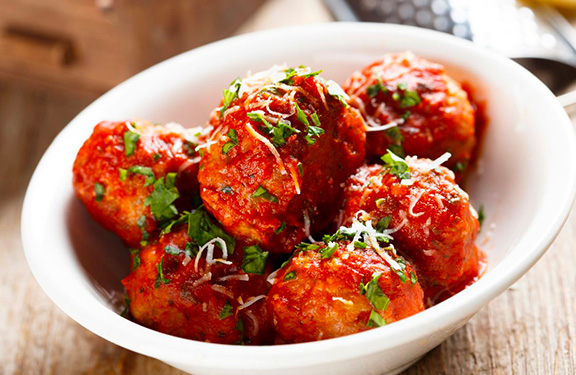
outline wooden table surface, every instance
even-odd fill
[[[0,375],[19,374],[49,374],[66,375],[79,374],[174,375],[182,373],[158,361],[129,351],[109,343],[81,327],[58,309],[43,292],[30,273],[23,254],[20,236],[21,207],[25,189],[35,166],[52,139],[67,122],[95,98],[63,93],[46,92],[16,84],[0,83]],[[552,247],[535,267],[511,288],[491,302],[466,325],[404,374],[416,375],[431,374],[576,374],[576,253],[573,249],[576,242],[576,214],[573,213]],[[318,0],[272,0],[238,32],[244,32],[289,24],[330,21],[330,16]]]

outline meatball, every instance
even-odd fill
[[[481,255],[474,243],[479,231],[479,224],[476,213],[470,204],[468,195],[454,182],[454,172],[439,165],[439,161],[432,162],[428,159],[419,159],[408,156],[405,161],[389,152],[386,165],[363,166],[348,180],[345,195],[345,201],[341,219],[342,224],[348,224],[360,213],[362,217],[386,226],[401,254],[411,261],[418,273],[427,298],[431,302],[441,299],[456,293],[479,276]]]
[[[277,337],[277,343],[288,343],[305,342],[333,338],[360,332],[405,318],[424,310],[423,292],[410,265],[399,258],[394,262],[402,267],[400,271],[395,272],[387,262],[370,246],[355,249],[350,241],[342,240],[334,243],[315,245],[316,249],[298,252],[276,276],[276,280],[268,295],[267,303],[272,311]],[[329,247],[333,245],[333,254],[326,256]],[[386,251],[389,256],[394,255],[389,248],[379,250]]]
[[[119,236],[129,247],[135,248],[157,234],[157,228],[177,215],[178,210],[192,209],[194,197],[198,195],[198,187],[197,176],[199,159],[194,150],[199,139],[194,135],[202,130],[198,128],[186,130],[176,124],[156,125],[142,121],[134,122],[101,122],[95,128],[91,136],[84,144],[78,153],[73,168],[73,184],[76,195],[83,203],[96,221]]]
[[[264,300],[268,289],[265,261],[261,256],[262,252],[252,247],[243,248],[241,242],[226,249],[235,251],[224,259],[218,238],[208,242],[202,247],[188,235],[187,225],[176,225],[170,233],[161,236],[158,241],[139,250],[133,250],[133,270],[122,282],[127,292],[130,314],[142,325],[161,332],[185,338],[207,342],[231,344],[270,344],[273,340],[273,329],[270,315]]]
[[[383,59],[375,62],[352,75],[343,87],[350,97],[350,104],[361,111],[369,127],[392,126],[386,130],[373,132],[368,135],[367,146],[367,155],[373,157],[378,157],[386,153],[388,148],[400,156],[409,155],[434,159],[449,151],[453,156],[445,165],[458,173],[463,172],[471,159],[476,144],[475,127],[475,111],[461,85],[446,74],[443,66],[408,53],[385,55]]]
[[[322,229],[334,219],[341,202],[344,182],[363,161],[365,154],[365,125],[357,110],[348,106],[345,101],[345,93],[333,82],[322,79],[308,68],[289,69],[277,67],[234,82],[225,93],[222,106],[213,113],[211,122],[214,128],[209,140],[203,149],[199,177],[202,199],[208,211],[220,221],[225,229],[235,236],[257,244],[267,250],[278,253],[292,252],[294,246],[312,233]]]

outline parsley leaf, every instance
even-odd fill
[[[154,183],[155,181],[155,176],[153,171],[151,168],[137,165],[130,167],[127,171],[127,172],[137,174],[144,175],[146,178],[144,186],[148,186]]]
[[[388,168],[389,173],[397,176],[401,180],[406,179],[410,179],[411,175],[409,167],[405,160],[398,156],[393,153],[392,151],[388,150],[387,154],[383,155],[381,158],[384,163],[386,168]]]
[[[276,125],[272,130],[272,142],[277,146],[283,146],[286,142],[286,138],[290,137],[293,133],[301,133],[298,129],[293,128],[290,124],[283,120],[279,120]]]
[[[123,136],[124,140],[125,154],[127,156],[131,156],[135,151],[137,142],[141,135],[137,133],[129,130],[125,132],[124,132]]]
[[[297,103],[295,103],[297,118],[303,125],[308,126],[310,125],[305,112],[299,107]]]
[[[255,111],[247,113],[247,115],[250,119],[254,121],[263,123],[270,134],[271,130],[272,132],[273,127],[266,119],[264,116],[264,112],[260,110],[256,111]]]
[[[238,145],[238,140],[236,131],[234,129],[230,129],[227,133],[227,135],[230,139],[230,141],[226,142],[222,147],[222,154],[227,154],[231,149],[237,145]]]
[[[149,206],[152,213],[157,221],[162,222],[170,219],[177,215],[178,211],[173,203],[179,198],[179,194],[175,184],[176,173],[169,173],[164,177],[159,178],[154,184],[154,190],[144,201],[144,206]]]
[[[254,246],[245,247],[243,257],[242,270],[247,273],[263,275],[264,273],[267,258],[269,253],[267,251],[263,251],[259,246],[253,245]]]
[[[376,226],[376,229],[383,231],[388,228],[392,218],[390,215],[384,217],[379,220]]]
[[[234,329],[240,333],[240,338],[238,342],[235,344],[244,345],[244,339],[245,341],[244,332],[244,324],[241,318],[239,316],[237,322]]]
[[[222,320],[228,317],[233,315],[232,311],[232,307],[228,300],[226,301],[219,315],[219,320]]]
[[[383,92],[384,93],[388,91],[382,81],[380,77],[376,77],[377,79],[377,83],[373,85],[368,86],[367,91],[367,95],[371,98],[375,97],[379,92]]]
[[[300,162],[298,162],[297,167],[300,175],[303,176],[304,174],[303,168],[303,164]]]
[[[312,145],[316,143],[316,139],[312,137],[318,137],[322,134],[324,134],[324,129],[321,128],[316,126],[308,126],[307,129],[307,133],[309,133],[305,136],[305,140],[306,140],[308,144]]]
[[[235,242],[234,238],[225,233],[223,229],[214,224],[203,207],[202,206],[189,214],[188,229],[188,236],[195,240],[198,245],[202,246],[214,238],[218,237],[222,239],[226,244],[228,254],[232,254],[234,252]]]
[[[334,97],[339,100],[342,105],[347,108],[349,107],[347,100],[349,100],[349,97],[340,86],[335,82],[331,80],[327,80],[326,83],[328,94]]]
[[[140,266],[141,262],[140,256],[139,254],[140,250],[138,249],[129,249],[130,253],[133,256],[132,260],[132,264],[131,271],[133,271]]]
[[[178,247],[171,245],[166,245],[164,249],[167,254],[174,255],[178,255],[182,252],[181,251]]]
[[[372,279],[366,284],[362,283],[360,285],[360,293],[366,297],[374,307],[375,309],[380,310],[386,310],[390,302],[389,298],[385,295],[380,286],[378,281],[382,274],[381,272],[376,272],[372,275]]]
[[[279,234],[285,230],[286,228],[286,223],[284,222],[282,222],[279,227],[274,230],[275,234]]]
[[[120,315],[125,318],[128,314],[131,301],[127,293],[126,293],[124,297],[124,306],[123,310]]]
[[[411,284],[412,286],[416,284],[418,280],[417,281],[417,277],[415,273],[411,271],[410,274],[410,278]]]
[[[169,284],[170,280],[164,277],[163,271],[163,267],[164,255],[163,255],[160,261],[161,262],[157,264],[157,277],[154,284],[154,288],[156,289],[162,284]]]
[[[319,250],[320,255],[321,253],[321,258],[324,259],[330,258],[335,252],[338,248],[338,244],[333,242],[330,242],[323,248]]]
[[[149,234],[146,229],[145,227],[146,221],[146,217],[147,216],[143,215],[138,218],[138,219],[136,223],[142,234],[141,240],[140,243],[141,246],[145,246],[147,245],[147,241],[149,238]]]
[[[398,126],[387,129],[386,134],[391,141],[391,144],[387,148],[397,155],[403,158],[405,155],[404,150],[402,145],[404,141],[404,137],[401,132]]]
[[[483,205],[480,205],[478,212],[478,220],[481,228],[484,221],[485,218],[484,207]]]
[[[382,327],[380,326],[386,325],[386,320],[373,310],[372,310],[370,314],[369,319],[367,325],[369,327]]]
[[[286,273],[283,279],[283,281],[286,281],[294,279],[296,276],[296,272],[294,269],[293,271]]]
[[[367,244],[364,242],[359,241],[355,241],[354,243],[354,247],[356,248],[360,248],[362,249],[367,248]]]
[[[415,91],[410,90],[406,90],[403,95],[400,102],[400,106],[403,108],[406,108],[414,106],[420,103],[421,99],[417,92]]]
[[[265,188],[260,185],[259,185],[255,192],[251,195],[251,198],[256,198],[260,197],[274,203],[278,203],[278,198],[268,192]]]
[[[119,177],[120,181],[122,181],[126,180],[128,173],[127,169],[119,168]]]
[[[240,79],[236,79],[229,85],[231,86],[227,89],[223,90],[223,105],[219,112],[220,116],[221,118],[228,107],[229,107],[232,102],[238,95],[242,83]]]
[[[98,202],[102,201],[105,191],[105,189],[103,185],[99,183],[95,183],[94,187],[95,197],[95,201]]]

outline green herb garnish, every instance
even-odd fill
[[[163,255],[160,261],[161,262],[157,264],[157,277],[154,284],[154,288],[156,289],[162,284],[166,284],[170,283],[170,280],[164,277],[163,271],[163,267],[164,255]]]
[[[299,107],[297,103],[295,103],[297,118],[303,125],[308,126],[309,126],[309,122],[307,118],[306,113]]]
[[[126,180],[128,173],[129,172],[125,169],[121,168],[119,170],[119,177],[120,181],[122,181]]]
[[[157,221],[163,222],[172,218],[178,214],[178,211],[173,203],[179,198],[179,193],[175,185],[176,173],[169,173],[164,177],[159,178],[154,184],[154,190],[144,201],[144,206],[149,206],[152,213]]]
[[[263,251],[259,246],[253,245],[254,246],[244,247],[242,270],[247,273],[263,275],[267,259],[269,253],[267,251]]]
[[[480,205],[478,212],[478,220],[481,228],[484,221],[485,218],[484,207],[483,205]]]
[[[171,245],[166,245],[164,249],[167,254],[174,255],[178,255],[182,252],[178,247]]]
[[[305,140],[306,140],[308,144],[312,145],[316,143],[316,138],[313,137],[318,137],[322,134],[324,134],[324,130],[322,128],[315,126],[308,126],[307,129],[307,135],[305,136]]]
[[[222,154],[227,154],[231,149],[237,145],[238,145],[237,133],[234,129],[230,129],[227,133],[228,138],[229,136],[230,141],[226,142],[222,147]]]
[[[286,228],[286,223],[284,222],[282,222],[279,227],[274,230],[275,234],[279,234],[285,230]]]
[[[286,138],[290,137],[293,133],[301,133],[298,129],[293,128],[288,122],[283,120],[279,120],[276,125],[272,130],[272,142],[277,146],[283,146],[286,142]]]
[[[410,274],[410,278],[411,284],[412,286],[416,284],[418,280],[417,281],[417,277],[415,273],[411,271]]]
[[[146,178],[144,186],[148,186],[154,183],[155,181],[155,176],[153,171],[151,168],[137,165],[136,166],[130,167],[127,171],[127,172],[135,174],[139,174],[145,176]]]
[[[405,160],[393,153],[392,151],[388,150],[387,154],[383,155],[381,159],[385,164],[385,166],[390,174],[397,176],[401,180],[406,179],[410,179],[411,175],[409,167]]]
[[[320,249],[319,252],[321,255],[321,259],[326,259],[332,257],[335,252],[338,248],[338,244],[333,242],[329,242],[326,246]]]
[[[405,153],[403,147],[404,137],[401,132],[398,126],[396,126],[386,130],[386,134],[392,142],[387,148],[400,157],[405,158]]]
[[[229,85],[231,86],[227,89],[223,90],[223,105],[219,112],[220,116],[221,118],[228,107],[229,107],[233,100],[237,97],[242,83],[240,79],[236,79]]]
[[[286,281],[294,279],[296,276],[296,272],[294,269],[293,271],[286,273],[283,279],[283,281]]]
[[[103,185],[99,183],[95,183],[94,187],[95,197],[95,201],[98,202],[102,201],[103,197],[104,197],[105,189]]]
[[[374,307],[377,310],[386,310],[390,302],[390,300],[384,293],[379,285],[378,281],[382,274],[381,272],[376,272],[372,275],[372,279],[366,284],[362,283],[360,285],[360,293],[366,297]]]
[[[141,135],[137,133],[129,130],[125,132],[123,136],[124,140],[125,154],[127,156],[131,156],[135,151],[137,142]]]
[[[138,218],[138,219],[136,223],[142,234],[140,244],[141,246],[145,246],[147,245],[147,241],[149,238],[149,234],[146,229],[145,227],[146,221],[146,217],[147,216],[143,215]]]
[[[326,85],[328,94],[334,97],[339,100],[342,105],[347,108],[349,107],[347,100],[349,100],[349,97],[340,86],[335,82],[331,80],[327,80],[329,81],[326,81]]]
[[[354,243],[354,247],[356,248],[360,248],[362,249],[367,248],[367,244],[364,242],[359,241],[355,241]]]
[[[234,252],[235,242],[234,238],[225,233],[223,229],[214,224],[203,207],[201,207],[188,214],[188,236],[195,240],[198,246],[202,246],[211,240],[218,237],[222,239],[226,244],[228,254],[232,254]]]
[[[232,311],[232,307],[228,300],[226,301],[219,315],[219,320],[222,320],[228,317],[233,315]]]
[[[367,325],[369,327],[380,327],[386,325],[386,323],[385,319],[378,314],[378,313],[373,310],[372,309]]]
[[[138,249],[129,249],[131,255],[133,256],[132,263],[131,271],[133,271],[140,266],[141,262],[140,256],[139,254],[140,250]]]
[[[265,188],[260,185],[259,185],[255,192],[250,196],[253,198],[257,198],[259,197],[274,203],[278,203],[278,198],[268,192]]]

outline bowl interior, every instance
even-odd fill
[[[324,77],[343,83],[350,74],[388,52],[412,51],[416,54],[445,65],[449,74],[472,87],[476,101],[485,103],[488,124],[480,157],[466,184],[475,208],[482,206],[486,217],[478,243],[488,256],[488,271],[480,282],[451,299],[427,311],[385,328],[395,335],[419,322],[423,324],[443,312],[464,311],[453,316],[457,320],[469,316],[523,274],[542,254],[559,230],[567,215],[574,193],[574,138],[569,120],[550,92],[531,75],[510,61],[476,49],[469,43],[435,33],[398,26],[354,25],[327,25],[258,34],[225,41],[181,55],[144,72],[113,90],[86,109],[56,139],[36,171],[27,194],[23,219],[23,240],[30,266],[41,284],[58,305],[76,320],[94,330],[94,325],[72,298],[81,294],[90,307],[96,300],[111,311],[118,312],[117,293],[123,293],[120,281],[128,273],[128,254],[116,238],[97,226],[74,197],[71,186],[71,167],[77,151],[99,121],[141,118],[159,122],[176,121],[188,127],[204,124],[213,108],[218,105],[224,88],[236,77],[268,68],[274,64],[309,65],[315,70],[322,69]],[[136,343],[130,349],[150,354],[148,348]],[[51,256],[44,255],[41,244],[49,244]],[[58,261],[59,273],[49,268]],[[383,328],[377,335],[387,335]]]

